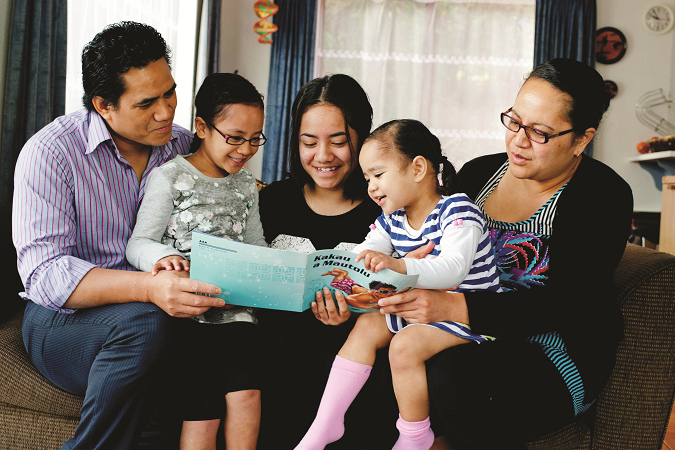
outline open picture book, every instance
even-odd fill
[[[315,293],[329,287],[334,297],[336,288],[343,293],[350,310],[360,312],[376,310],[378,299],[412,289],[417,281],[418,275],[403,275],[387,269],[374,273],[366,269],[362,261],[355,262],[357,254],[348,251],[332,249],[303,253],[251,245],[199,232],[193,230],[190,269],[191,279],[214,284],[223,290],[218,297],[224,299],[227,304],[301,312],[309,308],[315,299]]]

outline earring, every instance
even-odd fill
[[[576,158],[579,158],[580,156],[580,154],[574,154],[575,159]]]

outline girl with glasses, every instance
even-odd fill
[[[156,274],[160,270],[189,270],[192,231],[195,230],[255,245],[266,246],[258,209],[258,192],[255,177],[243,166],[253,157],[265,140],[263,133],[264,107],[262,96],[251,83],[239,75],[230,73],[215,73],[205,79],[196,96],[195,134],[189,156],[179,156],[154,170],[147,180],[144,199],[140,207],[136,224],[127,248],[127,260],[138,269]],[[215,448],[220,419],[225,416],[225,440],[228,448],[256,449],[260,420],[259,341],[256,316],[253,308],[226,306],[222,308],[212,308],[191,320],[179,318],[176,322],[179,333],[179,349],[176,367],[180,409],[183,421],[180,443],[182,449]]]

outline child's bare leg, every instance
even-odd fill
[[[191,421],[184,421],[182,427],[180,442],[180,450],[216,450],[216,438],[220,420],[214,418],[213,420]]]
[[[359,317],[353,329],[350,333],[347,340],[339,352],[338,356],[358,363],[372,366],[375,360],[376,351],[388,345],[391,341],[394,335],[387,327],[385,316],[378,312],[364,313]]]
[[[398,404],[401,417],[406,421],[410,422],[423,420],[429,416],[429,403],[425,361],[443,350],[469,341],[442,330],[430,326],[412,325],[404,328],[392,339],[389,354],[394,389]]]
[[[242,391],[229,392],[226,396],[226,401],[227,411],[224,428],[226,448],[229,450],[255,450],[259,432],[261,412],[261,398],[259,390],[244,390]]]

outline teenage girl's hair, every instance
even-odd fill
[[[195,98],[195,116],[202,118],[209,129],[215,129],[214,122],[220,117],[226,114],[228,105],[241,104],[258,107],[264,111],[264,104],[263,97],[251,83],[240,75],[233,73],[214,73],[205,78]],[[201,139],[195,134],[190,149],[190,153],[196,152],[201,144]]]
[[[352,164],[358,165],[358,157],[362,145],[369,133],[372,125],[373,110],[366,93],[356,80],[345,74],[334,74],[311,80],[302,87],[296,96],[292,105],[291,124],[291,129],[289,141],[289,166],[287,174],[295,181],[298,186],[313,185],[314,181],[302,166],[299,151],[299,131],[304,113],[314,105],[331,105],[340,109],[344,118],[347,140],[352,156]],[[361,171],[356,167],[347,178],[344,185],[344,197],[351,200],[358,199],[363,199],[367,197],[367,186]],[[350,138],[349,127],[356,132],[358,139],[357,145],[354,149]]]
[[[609,105],[609,97],[606,92],[603,78],[597,71],[588,65],[572,59],[562,58],[557,58],[538,65],[527,77],[526,81],[532,78],[540,79],[549,83],[560,91],[569,95],[570,99],[567,115],[576,136],[583,135],[588,128],[598,129],[602,118]]]
[[[396,151],[406,163],[411,163],[415,157],[422,156],[430,162],[437,176],[440,172],[442,185],[438,185],[438,192],[443,195],[451,195],[458,192],[457,175],[455,168],[442,153],[440,141],[426,126],[417,120],[407,119],[401,119],[388,122],[374,130],[365,142],[376,141],[384,151]]]

